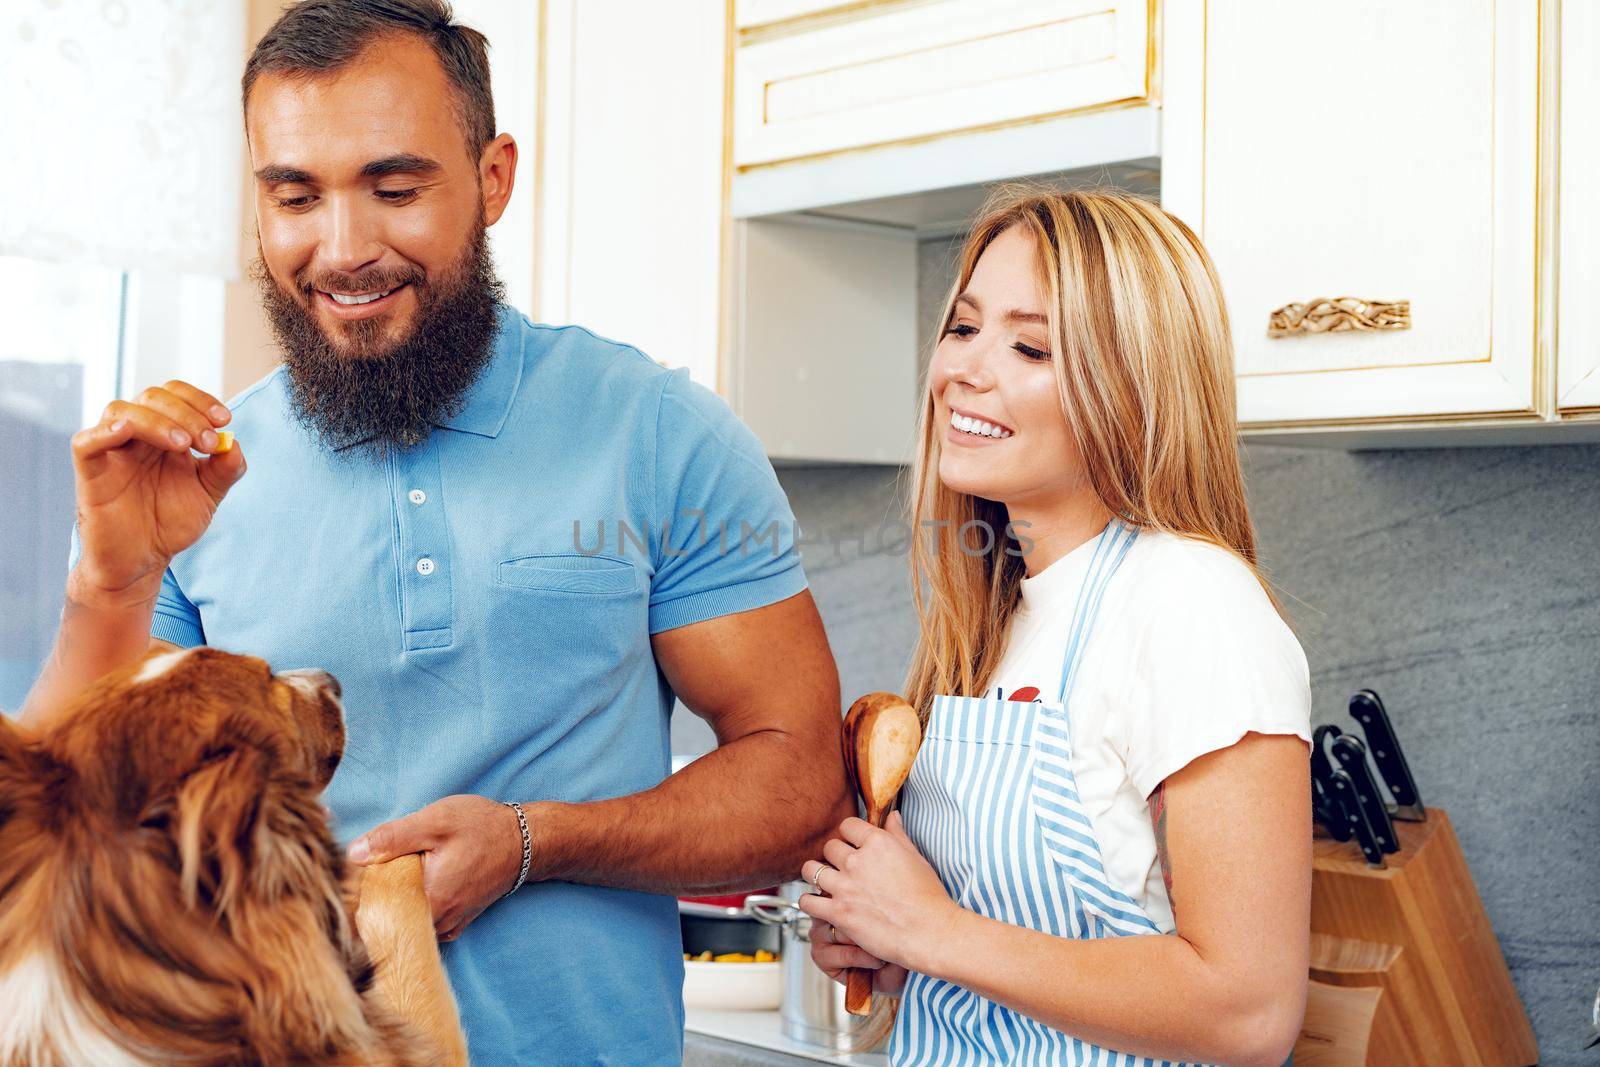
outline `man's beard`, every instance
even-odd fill
[[[496,302],[504,299],[504,284],[496,277],[487,244],[486,229],[480,226],[458,262],[434,280],[414,264],[395,270],[296,276],[303,301],[277,284],[259,257],[252,268],[270,324],[284,356],[294,416],[330,450],[359,442],[366,453],[380,459],[426,440],[433,425],[459,413],[468,390],[491,358],[497,326]],[[314,290],[377,292],[409,283],[418,302],[413,328],[397,342],[386,343],[387,315],[344,323],[337,344],[332,343],[307,303],[320,298]]]

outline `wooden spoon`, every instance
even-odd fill
[[[915,709],[897,694],[876,691],[859,698],[847,712],[843,721],[843,753],[846,770],[865,806],[867,822],[881,828],[911,770],[921,743],[921,726]],[[847,972],[846,1009],[851,1015],[867,1015],[871,1010],[873,971],[853,968]]]

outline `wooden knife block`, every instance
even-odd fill
[[[1448,1064],[1457,1067],[1528,1067],[1539,1060],[1535,1038],[1446,812],[1430,807],[1427,822],[1395,822],[1401,850],[1386,857],[1387,868],[1369,867],[1354,840],[1340,843],[1318,832],[1313,841],[1310,978],[1307,1016],[1294,1054],[1295,1067],[1322,1067]]]

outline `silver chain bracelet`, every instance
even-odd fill
[[[511,895],[523,886],[530,870],[531,858],[531,838],[529,829],[522,805],[518,802],[501,802],[513,810],[517,818],[521,835],[522,849],[521,867],[515,883],[500,899]]]

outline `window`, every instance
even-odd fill
[[[0,338],[0,606],[0,708],[18,708],[54,638],[59,616],[74,508],[69,439],[116,398],[177,376],[221,396],[224,279],[238,277],[243,149],[236,87],[246,48],[247,4],[234,0],[186,0],[182,3],[106,3],[99,0],[54,0],[8,6],[0,51],[0,280],[6,308]]]
[[[221,396],[223,283],[218,280],[0,257],[0,290],[7,294],[6,330],[0,331],[0,557],[6,564],[0,571],[0,708],[15,711],[21,704],[53,642],[63,598],[70,533],[75,513],[70,438],[78,429],[97,421],[106,404],[177,376]]]
[[[62,602],[69,533],[75,516],[69,438],[117,394],[126,274],[113,268],[73,267],[0,256],[0,290],[8,294],[7,328],[0,332],[0,500],[0,551],[8,564],[0,571],[0,708],[19,707],[52,641]]]

